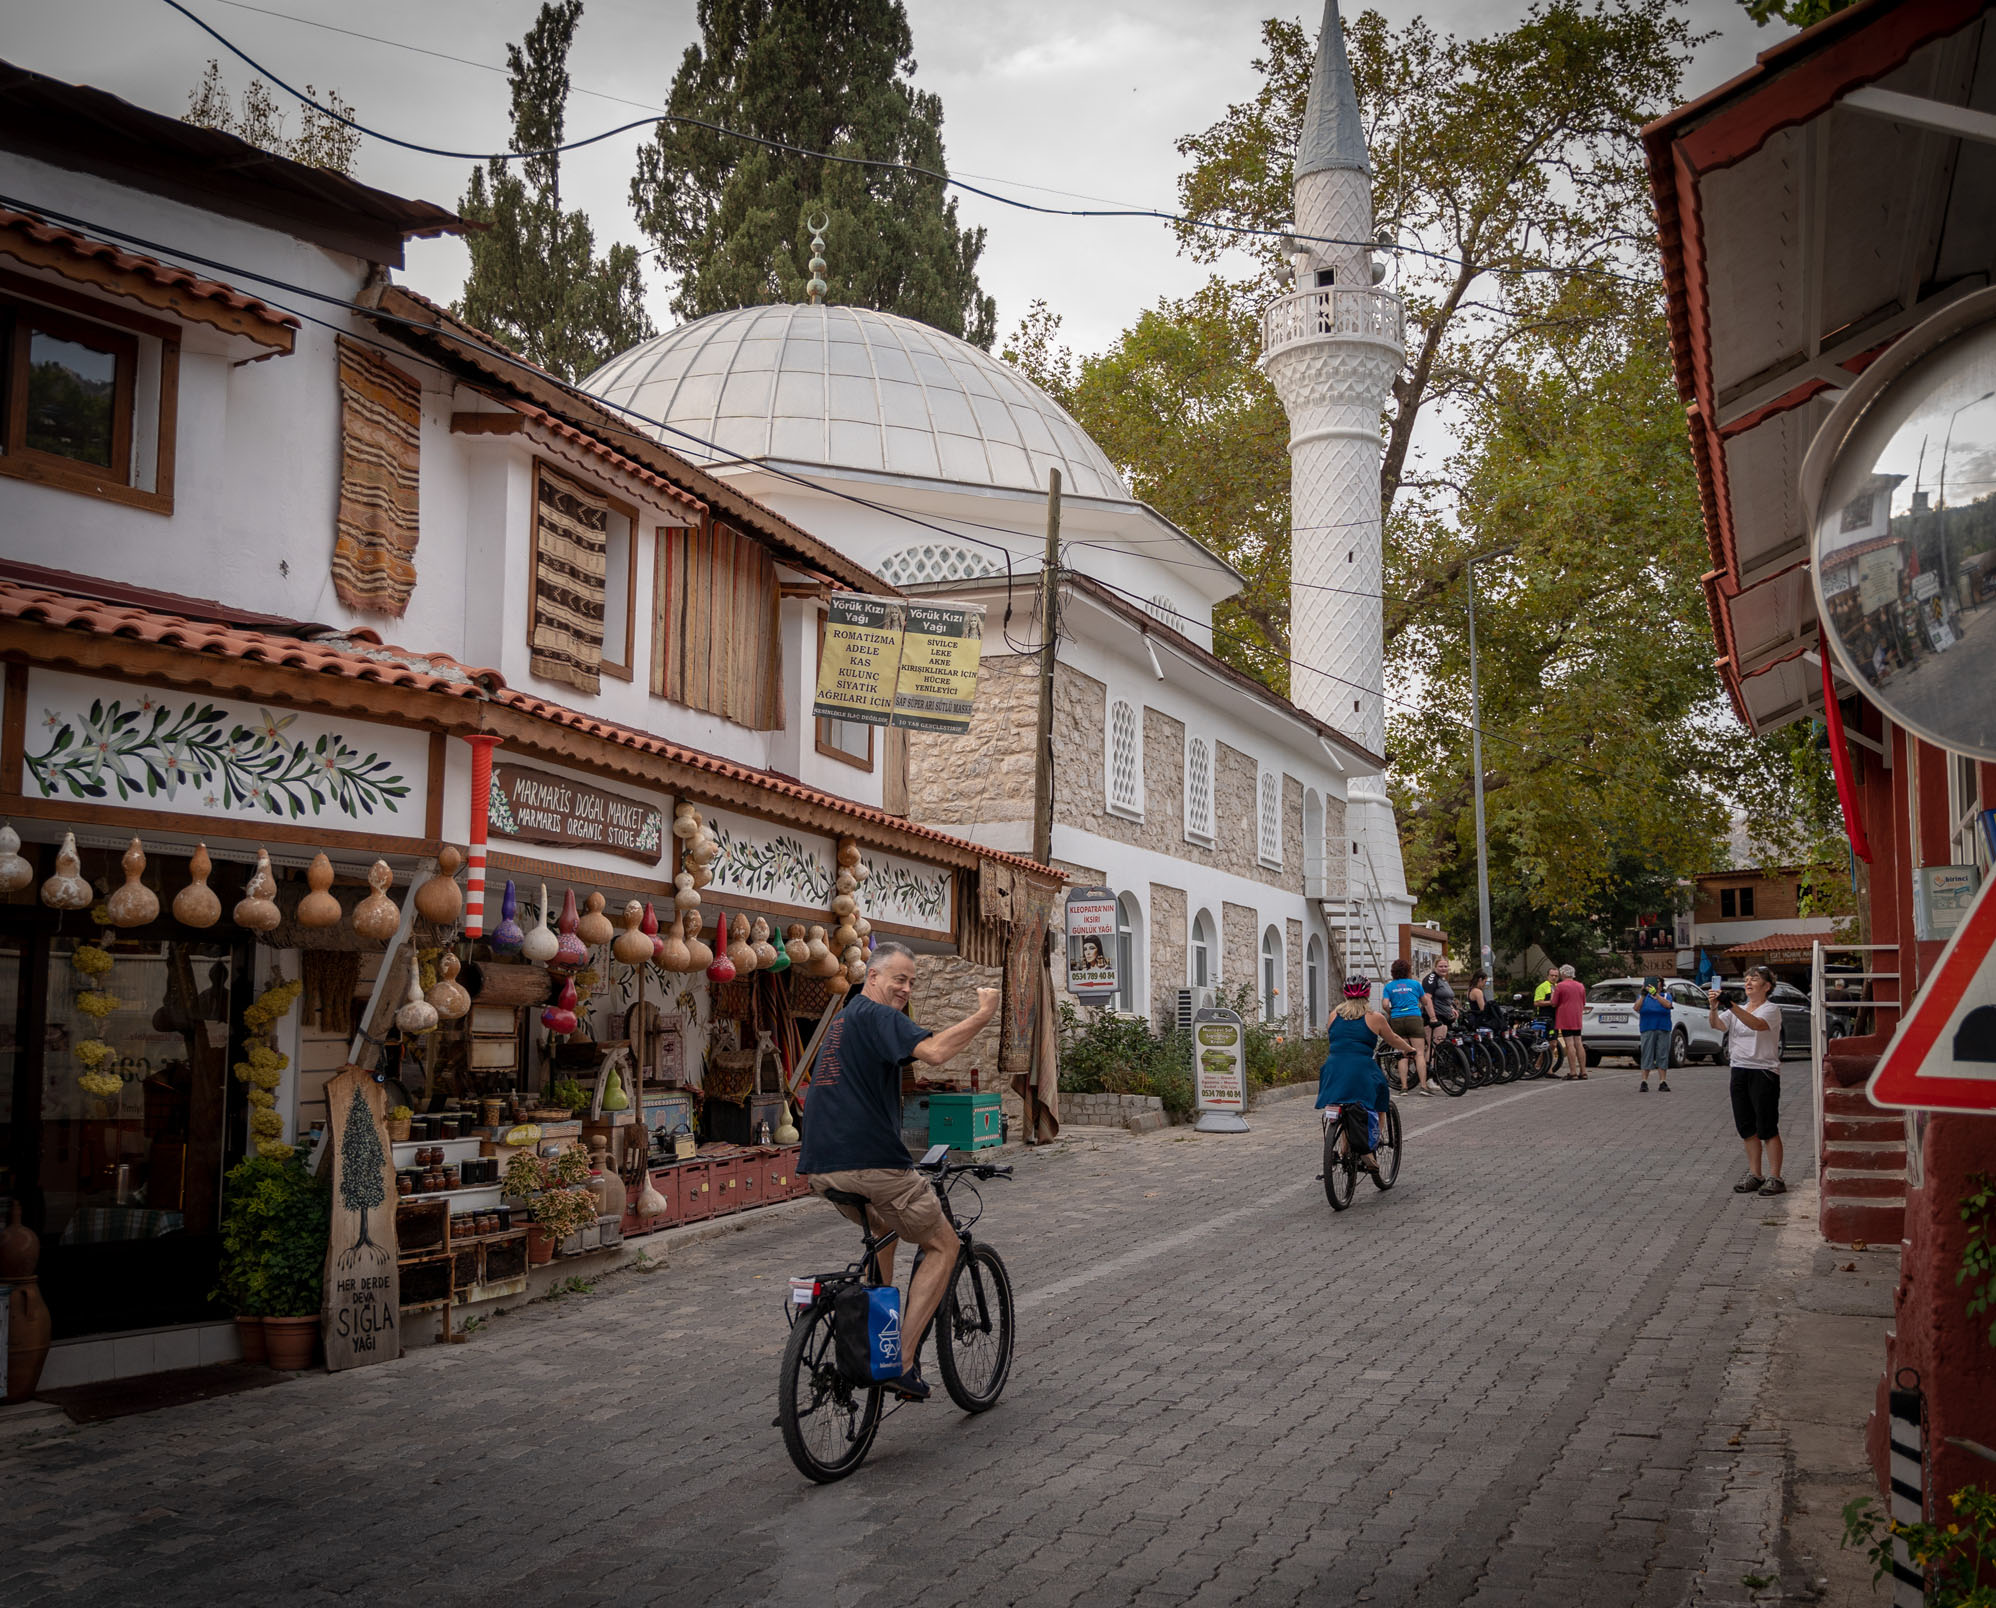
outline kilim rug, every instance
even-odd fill
[[[538,469],[535,524],[534,590],[530,636],[530,669],[533,675],[564,682],[591,693],[599,690],[604,628],[609,502],[542,465]]]
[[[418,577],[413,557],[419,538],[418,499],[421,386],[404,372],[343,337],[338,344],[342,455],[335,547],[330,569],[337,597],[350,609],[399,617],[404,613]]]

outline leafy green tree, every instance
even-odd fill
[[[995,306],[975,276],[985,231],[959,226],[955,204],[938,178],[798,154],[813,150],[946,172],[940,99],[911,85],[913,42],[901,0],[699,0],[700,43],[687,47],[667,103],[671,112],[800,149],[779,151],[684,123],[662,123],[640,153],[630,195],[640,223],[678,283],[672,309],[686,319],[739,307],[805,300],[812,216],[826,217],[829,300],[899,314],[937,326],[988,350],[996,330]]]
[[[493,162],[474,169],[459,212],[488,228],[465,237],[472,264],[462,297],[452,311],[494,335],[525,357],[562,379],[576,380],[655,332],[643,307],[638,251],[616,243],[599,259],[586,212],[562,210],[560,156],[534,153],[511,163]],[[550,153],[563,142],[570,81],[566,61],[583,8],[582,0],[548,0],[521,45],[508,46],[513,152]]]
[[[217,60],[210,58],[200,85],[189,94],[189,108],[182,121],[238,136],[249,143],[288,159],[351,176],[361,136],[357,130],[311,106],[301,104],[298,133],[288,134],[284,114],[267,83],[255,77],[243,92],[240,107],[233,104]],[[323,102],[342,117],[353,118],[353,109],[336,91],[328,91]],[[304,91],[316,100],[320,93],[308,82]]]

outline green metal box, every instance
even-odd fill
[[[953,1149],[970,1151],[1000,1145],[1002,1140],[1001,1121],[1001,1097],[997,1091],[934,1094],[929,1096],[929,1140],[931,1144],[946,1143]]]

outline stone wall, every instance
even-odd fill
[[[1302,1033],[1308,1030],[1306,1011],[1307,1003],[1303,981],[1303,968],[1305,939],[1303,923],[1292,918],[1285,923],[1285,959],[1287,971],[1287,996],[1280,1002],[1281,1012],[1291,1023],[1292,1031]]]
[[[907,732],[907,813],[911,819],[944,828],[1032,820],[1034,807],[1034,738],[1038,715],[1039,662],[1035,655],[990,655],[983,659],[970,729],[966,735]]]
[[[1229,992],[1244,982],[1259,992],[1259,949],[1260,931],[1257,912],[1252,908],[1223,902],[1221,912],[1221,984]]]
[[[1002,973],[999,967],[975,964],[958,956],[923,956],[918,960],[908,1013],[919,1025],[940,1031],[975,1011],[977,987],[1000,988]],[[922,1067],[926,1076],[946,1080],[968,1089],[973,1066],[981,1071],[980,1086],[985,1089],[1003,1086],[999,1061],[1000,1022],[996,1015],[964,1051],[941,1067]]]
[[[1061,1118],[1064,1124],[1083,1126],[1101,1126],[1124,1127],[1138,1133],[1158,1130],[1169,1123],[1161,1098],[1121,1094],[1064,1094],[1061,1098]]]
[[[1149,885],[1148,935],[1150,952],[1150,1001],[1152,1019],[1168,1019],[1175,1010],[1176,990],[1185,984],[1188,972],[1187,955],[1188,913],[1186,892],[1181,889],[1153,883]]]

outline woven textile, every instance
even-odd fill
[[[778,586],[774,561],[764,547],[727,527],[707,520],[701,527],[664,530],[657,569],[657,631],[653,634],[653,693],[761,731],[783,725],[782,668]]]
[[[399,617],[404,613],[418,577],[413,557],[419,538],[419,453],[421,394],[419,383],[392,365],[343,337],[338,340],[342,463],[331,574],[338,600],[350,609]]]
[[[565,682],[590,693],[599,691],[604,628],[609,502],[542,465],[537,466],[533,597],[530,624],[530,671],[538,677]]]

